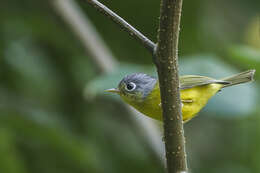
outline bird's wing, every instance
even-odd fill
[[[214,79],[209,77],[194,75],[184,75],[186,76],[181,76],[180,79],[180,87],[181,91],[183,89],[193,88],[193,87],[205,85],[214,83],[223,84],[229,84],[229,82],[221,80]]]

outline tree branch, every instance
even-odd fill
[[[179,32],[180,20],[182,4],[182,0],[162,0],[161,5],[160,20],[158,36],[158,44],[157,48],[156,45],[137,30],[105,6],[96,0],[88,0],[86,1],[96,8],[112,20],[132,36],[143,44],[153,55],[155,64],[156,64],[159,78],[161,95],[163,113],[164,129],[165,143],[167,163],[168,173],[183,173],[187,172],[187,163],[186,158],[183,125],[181,111],[181,106],[179,86],[178,61],[178,46]]]
[[[160,18],[158,38],[158,46],[155,52],[155,65],[156,63],[159,78],[163,113],[164,131],[164,135],[166,151],[167,164],[167,168],[169,173],[181,173],[187,171],[187,167],[183,126],[181,110],[181,106],[179,86],[178,61],[178,47],[179,31],[181,12],[182,4],[182,0],[161,0]]]
[[[97,9],[106,16],[108,17],[117,24],[124,30],[130,34],[130,35],[143,44],[145,48],[153,54],[154,53],[155,43],[154,43],[145,36],[143,34],[128,23],[122,18],[115,13],[97,0],[87,0],[87,2]]]

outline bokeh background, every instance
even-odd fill
[[[108,72],[101,69],[95,58],[68,23],[72,22],[65,19],[54,0],[45,1],[25,0],[1,0],[0,5],[0,173],[7,173],[87,173],[123,173],[142,172],[156,173],[164,171],[163,161],[157,153],[162,149],[150,143],[146,133],[160,130],[161,124],[149,119],[144,119],[155,124],[152,129],[146,128],[146,131],[138,125],[139,119],[136,120],[118,98],[103,92],[105,88],[115,87],[120,79],[126,74],[134,72],[143,72],[156,75],[151,56],[141,45],[83,0],[74,1],[83,12],[89,19],[109,50],[113,55],[115,65]],[[207,106],[198,116],[185,125],[185,132],[189,166],[192,173],[247,173],[260,172],[260,105],[259,101],[260,57],[260,0],[221,0],[217,1],[205,0],[188,1],[184,0],[179,50],[180,58],[180,74],[191,74],[208,75],[212,77],[223,77],[249,69],[256,69],[255,82],[248,84],[225,89],[212,98]],[[159,7],[160,0],[124,1],[119,0],[107,1],[103,0],[104,3],[155,42],[158,25]],[[162,138],[157,133],[157,137],[162,144]],[[95,46],[98,51],[100,46]]]

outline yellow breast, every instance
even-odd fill
[[[223,85],[221,84],[209,84],[207,85],[199,86],[187,89],[181,90],[181,98],[183,105],[182,109],[183,121],[187,121],[194,117],[207,103],[210,98],[214,95],[221,89]],[[158,120],[162,120],[162,114],[161,103],[159,85],[157,84],[153,90],[147,97],[143,102],[137,102],[128,100],[124,98],[122,99],[124,100],[140,112],[150,117]]]

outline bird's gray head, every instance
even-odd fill
[[[126,76],[122,79],[118,85],[117,89],[116,89],[118,94],[122,97],[130,100],[141,101],[151,92],[154,87],[156,83],[157,79],[146,74],[140,73],[135,73]]]
[[[155,85],[157,80],[155,80],[157,79],[146,74],[140,73],[133,73],[135,74],[128,75],[123,78],[120,82],[118,86],[118,88],[120,91],[120,93],[128,97],[134,97],[134,99],[143,99],[151,92]]]

